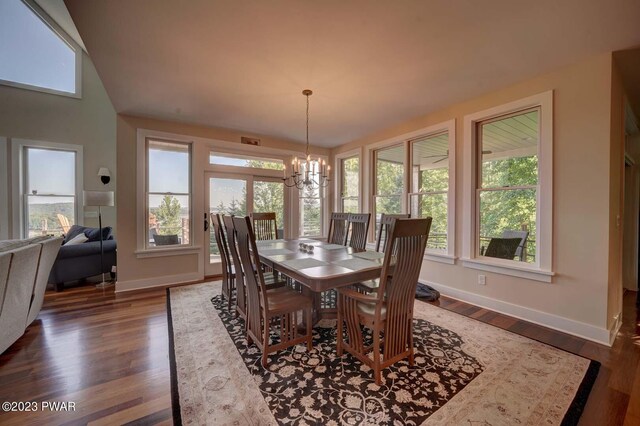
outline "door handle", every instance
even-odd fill
[[[207,213],[204,213],[204,230],[205,232],[208,231],[209,227],[209,222],[207,217]]]

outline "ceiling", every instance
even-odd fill
[[[64,0],[117,112],[216,126],[299,141],[305,140],[305,98],[300,92],[308,87],[315,92],[311,97],[310,144],[331,148],[390,126],[596,54],[640,46],[640,0],[544,0],[524,2],[508,0],[412,1],[327,0],[323,1],[284,0],[280,1],[142,0]]]

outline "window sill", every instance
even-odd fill
[[[193,254],[199,254],[202,246],[184,246],[182,247],[164,248],[139,250],[135,251],[136,258],[151,258],[158,257],[173,256]]]
[[[504,262],[483,260],[477,259],[463,258],[462,260],[464,267],[475,269],[506,275],[538,281],[550,283],[555,273],[551,271],[542,270],[533,266],[526,266],[512,265]]]
[[[426,251],[424,255],[424,260],[428,260],[452,265],[455,264],[456,257],[443,252],[431,251]]]

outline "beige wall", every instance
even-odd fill
[[[197,253],[187,255],[146,258],[136,257],[137,241],[137,231],[136,214],[137,203],[136,174],[137,166],[136,149],[138,128],[193,137],[240,143],[241,136],[257,137],[261,139],[261,146],[296,152],[304,152],[304,145],[293,142],[245,132],[137,117],[117,115],[117,161],[121,175],[117,185],[118,225],[119,232],[118,247],[118,278],[117,291],[122,291],[155,285],[200,279],[204,277],[203,265],[204,255],[204,248]],[[201,147],[194,147],[194,153],[192,175],[192,190],[193,196],[192,207],[195,213],[204,212],[203,187],[204,172],[203,165],[208,163],[208,150]],[[195,245],[203,246],[204,233],[201,227],[196,225],[193,229],[193,240]],[[311,154],[329,155],[329,150],[312,147]],[[199,219],[200,213],[193,216]]]
[[[439,285],[444,294],[453,294],[459,298],[600,341],[605,341],[613,310],[609,310],[607,300],[615,298],[614,283],[617,279],[617,264],[610,260],[609,249],[617,247],[618,230],[612,229],[610,202],[614,213],[618,208],[620,185],[611,181],[620,177],[619,172],[611,178],[611,168],[619,163],[619,153],[610,142],[615,136],[611,131],[612,54],[604,54],[558,70],[412,120],[334,149],[332,155],[397,136],[452,119],[456,119],[456,218],[455,255],[460,258],[462,251],[463,161],[463,119],[466,115],[550,90],[554,90],[554,118],[553,269],[556,275],[550,284],[463,267],[459,261],[454,265],[425,261],[421,275],[422,279]],[[476,279],[479,273],[486,274],[486,286],[479,286]]]
[[[116,114],[96,71],[88,56],[83,52],[82,63],[82,99],[49,94],[0,85],[0,136],[58,143],[82,145],[84,160],[84,188],[90,190],[115,190],[117,178],[116,161]],[[103,208],[103,225],[116,227],[116,208]],[[108,167],[112,175],[111,183],[104,186],[97,175],[99,167]],[[86,226],[97,226],[97,217],[84,217]],[[93,213],[95,208],[86,208]]]

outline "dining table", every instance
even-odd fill
[[[266,266],[283,274],[301,285],[303,293],[310,294],[314,297],[314,323],[323,318],[335,318],[335,307],[325,308],[321,306],[320,294],[342,287],[374,279],[379,278],[382,270],[384,253],[371,250],[361,249],[309,239],[277,239],[257,241],[256,245],[261,263]]]

